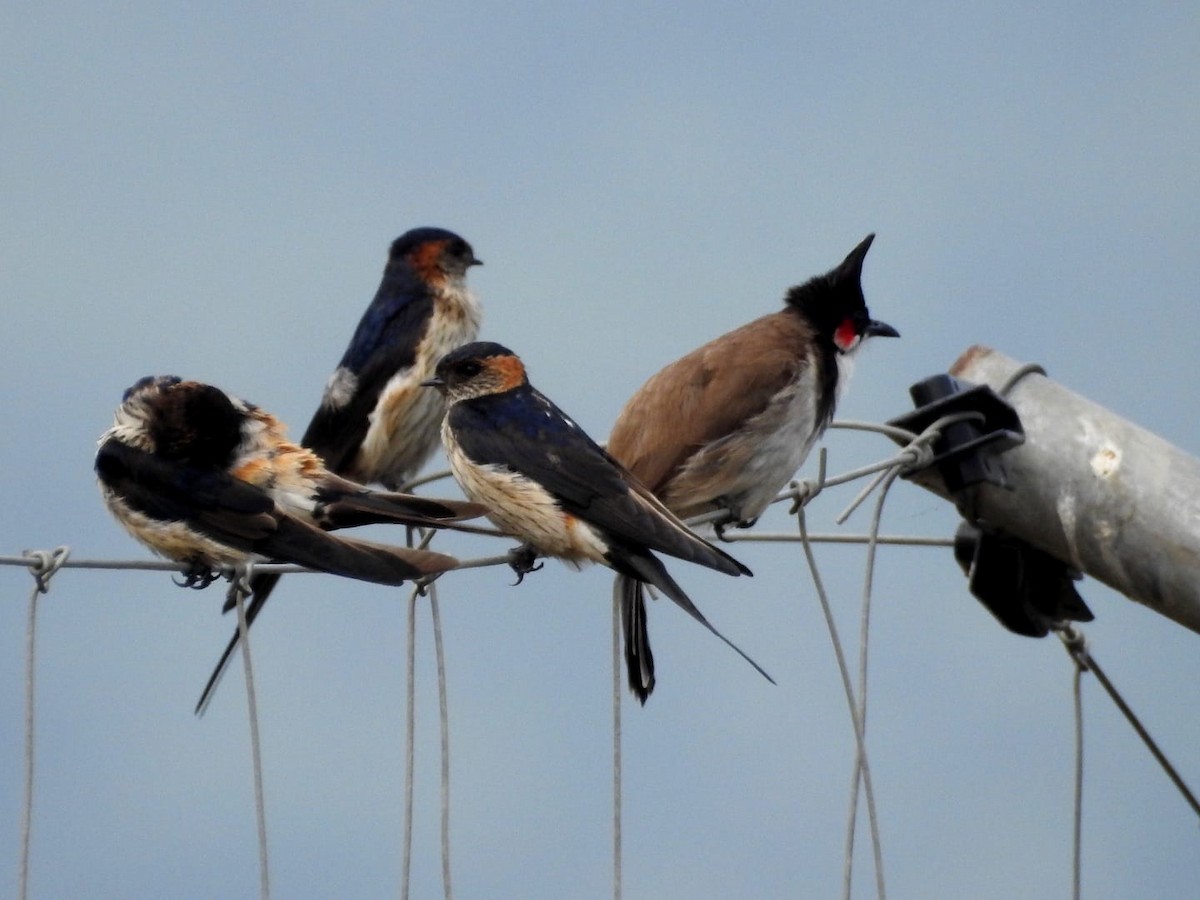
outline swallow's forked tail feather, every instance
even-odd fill
[[[216,688],[226,671],[234,653],[240,642],[240,630],[236,629],[209,677],[194,710],[194,715],[203,716],[214,695]],[[272,579],[267,583],[265,593],[260,596],[254,586],[256,578],[252,575],[251,586],[254,592],[246,609],[246,623],[247,631],[257,617],[270,591],[278,580],[278,575],[271,574],[260,576],[264,579]]]
[[[400,524],[437,528],[452,527],[455,523],[480,517],[488,511],[483,505],[466,501],[434,499],[414,495],[353,488],[353,484],[347,483],[346,488],[331,492],[323,497],[316,510],[317,523],[327,531],[370,524]]]
[[[660,590],[712,633],[736,652],[771,683],[775,684],[774,679],[757,663],[735,644],[718,631],[697,608],[670,575],[661,560],[651,554],[624,553],[618,557],[610,556],[609,561],[617,570],[619,575],[652,585]],[[647,633],[645,627],[645,606],[643,601],[638,609],[635,602],[629,616],[636,626],[639,613],[641,618],[640,637],[644,647],[648,651]],[[626,658],[629,665],[629,631],[626,635]],[[639,593],[644,589],[638,583],[637,588]],[[627,589],[622,596],[629,595]]]
[[[614,601],[619,603],[624,641],[624,650],[629,688],[643,706],[655,687],[654,662],[648,635],[643,583],[629,576],[618,574],[614,582]]]
[[[305,560],[310,567],[334,574],[393,586],[426,575],[439,573],[457,567],[458,559],[431,551],[389,546],[365,541],[336,538],[304,523],[284,518],[275,537],[261,548],[264,553]],[[236,629],[206,683],[195,709],[196,715],[203,715],[240,641],[240,634]],[[259,573],[251,576],[252,597],[246,611],[247,629],[253,624],[280,577],[277,573]],[[226,601],[224,612],[232,608],[232,601]]]
[[[336,537],[311,525],[292,518],[284,518],[269,539],[254,548],[262,555],[272,559],[292,560],[302,565],[328,573],[386,585],[399,585],[406,581],[455,568],[459,562],[453,557],[432,551],[398,547],[354,539]]]

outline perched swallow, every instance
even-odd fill
[[[832,419],[837,401],[847,385],[857,351],[869,336],[898,337],[895,328],[870,318],[861,287],[862,265],[874,234],[867,236],[835,269],[788,290],[783,310],[763,316],[696,349],[652,376],[625,405],[612,431],[607,450],[650,489],[674,514],[685,518],[716,509],[727,510],[733,522],[745,527],[753,523],[795,474]],[[645,637],[645,610],[641,586],[618,576],[617,587],[627,628],[625,654],[630,672],[650,670],[650,690],[653,667]]]
[[[458,560],[443,554],[341,538],[326,532],[341,527],[382,522],[435,527],[483,512],[477,505],[372,490],[329,472],[317,455],[286,440],[285,427],[266,411],[208,385],[171,376],[144,377],[126,391],[112,426],[100,438],[95,466],[104,503],[131,535],[161,556],[190,566],[185,585],[203,587],[215,580],[215,569],[266,560],[296,563],[333,574],[390,585],[455,568]]]
[[[552,556],[578,566],[587,562],[601,562],[635,583],[654,585],[771,680],[769,675],[713,627],[682,590],[652,551],[657,551],[731,575],[752,574],[744,565],[690,531],[685,525],[553,403],[530,384],[520,358],[496,343],[472,343],[449,353],[438,364],[435,377],[426,382],[447,397],[450,407],[442,426],[442,439],[454,476],[468,497],[486,505],[493,523],[532,548],[527,559],[513,562],[519,574],[532,569],[532,553]],[[650,691],[640,691],[641,680],[631,682],[631,688],[643,704]]]
[[[465,285],[468,268],[482,264],[464,238],[444,229],[425,227],[408,231],[393,242],[379,288],[360,321],[343,356],[327,384],[321,402],[300,443],[321,457],[329,471],[365,484],[379,482],[394,491],[414,476],[437,447],[440,423],[446,406],[439,396],[419,386],[433,373],[437,360],[449,350],[476,338],[481,318],[481,306]],[[261,572],[251,577],[252,597],[245,614],[248,624],[254,623],[281,576]],[[202,706],[239,639],[235,632],[205,691]]]
[[[380,287],[360,321],[348,347],[326,387],[321,403],[300,443],[320,455],[330,470],[363,483],[379,482],[394,490],[411,478],[435,451],[446,405],[436,393],[422,389],[421,383],[431,376],[440,357],[477,337],[481,318],[480,305],[466,287],[467,269],[480,264],[469,243],[450,231],[434,228],[417,228],[394,240]]]

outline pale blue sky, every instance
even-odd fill
[[[867,348],[840,415],[881,421],[908,410],[907,387],[978,342],[1044,365],[1056,379],[1196,454],[1200,445],[1195,387],[1200,273],[1200,13],[1186,4],[1009,4],[994,13],[958,4],[635,4],[192,6],[11,3],[1,14],[0,289],[6,315],[0,348],[10,427],[0,445],[10,513],[0,522],[0,556],[67,543],[78,557],[145,558],[101,507],[90,466],[95,443],[125,387],[143,374],[171,372],[212,382],[277,412],[299,434],[378,279],[391,238],[418,224],[453,228],[487,263],[470,277],[485,306],[484,335],[520,352],[538,385],[599,439],[643,378],[684,351],[777,306],[786,287],[835,265],[868,231],[878,232],[863,279],[872,312],[904,335]],[[41,608],[33,897],[251,897],[258,886],[245,702],[238,665],[202,721],[190,709],[231,627],[217,591],[181,592],[164,573],[60,573]],[[777,677],[775,688],[673,607],[650,610],[660,686],[644,710],[625,700],[625,897],[831,897],[839,892],[853,734],[806,567],[796,547],[738,545],[756,578],[735,583],[679,563],[671,568],[713,622]],[[870,740],[890,897],[1060,898],[1070,891],[1071,665],[1057,643],[1009,636],[970,597],[948,550],[883,549],[876,578]],[[505,570],[454,573],[442,582],[452,740],[454,881],[458,897],[606,897],[610,891],[609,576],[551,564],[516,589]],[[287,579],[254,633],[274,883],[278,897],[396,897],[400,870],[405,593],[312,575]],[[1199,877],[1195,819],[1092,680],[1086,680],[1085,897],[1192,897]],[[1194,787],[1200,786],[1200,638],[1086,580],[1094,652]],[[0,591],[0,894],[16,884],[27,573],[3,568]],[[419,620],[415,897],[439,896],[436,704],[428,616]],[[887,533],[948,536],[956,518],[937,498],[901,483],[883,516]],[[857,629],[862,548],[821,548],[819,556],[845,638]],[[835,472],[891,452],[880,438],[833,432],[826,441]],[[852,487],[814,503],[812,528],[830,530]],[[496,543],[454,536],[437,544],[464,557],[498,552]],[[860,855],[855,896],[874,896],[868,855]],[[778,511],[764,527],[792,528]]]

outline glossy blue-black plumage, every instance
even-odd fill
[[[603,480],[615,486],[619,482],[606,452],[548,398],[526,383],[508,391],[460,401],[450,408],[451,427],[460,432],[464,448],[472,458],[481,463],[502,462],[519,469],[521,461],[531,450],[537,452],[535,459],[541,459],[552,451],[541,452],[541,447],[571,452],[577,463],[605,459],[611,466],[599,468],[596,474],[606,474]],[[500,442],[504,447],[492,446],[493,442]]]
[[[426,383],[439,388],[452,400],[442,433],[456,478],[470,497],[490,503],[496,522],[540,552],[577,561],[583,558],[602,561],[635,584],[650,583],[732,648],[769,680],[770,676],[710,624],[654,554],[654,550],[734,575],[750,574],[746,567],[692,532],[627,471],[552,402],[529,384],[520,361],[505,346],[475,342],[446,355],[438,365],[436,378]],[[654,686],[653,662],[643,621],[625,623],[631,689],[643,704]],[[595,537],[584,540],[577,535],[582,522]]]
[[[457,303],[473,305],[460,281],[467,268],[480,263],[466,239],[443,228],[423,227],[409,230],[392,242],[379,288],[358,323],[322,401],[302,437],[300,443],[320,456],[330,471],[366,482],[381,481],[393,488],[411,476],[437,442],[436,419],[432,428],[414,429],[412,422],[400,417],[385,442],[405,441],[406,461],[398,464],[394,457],[377,455],[364,461],[359,454],[371,428],[371,421],[392,379],[416,366],[422,343],[439,336],[436,329],[448,327],[438,316],[439,302],[452,309]],[[251,579],[253,596],[246,613],[247,622],[253,624],[281,576],[259,573]],[[203,705],[238,641],[236,632],[207,684],[199,709]],[[447,303],[447,292],[456,301]]]
[[[444,229],[425,227],[410,230],[393,242],[389,252],[389,261],[376,294],[361,319],[339,364],[360,376],[369,364],[379,365],[381,361],[371,359],[382,350],[401,365],[410,364],[424,323],[432,312],[432,299],[426,283],[412,267],[402,264],[408,253],[420,245],[432,241],[463,242],[462,238]]]
[[[462,453],[476,465],[500,465],[536,482],[556,499],[564,511],[600,530],[610,544],[660,551],[732,574],[749,573],[747,569],[724,553],[684,532],[649,506],[646,491],[635,488],[632,477],[554,403],[526,382],[507,391],[458,401],[449,408],[447,423]]]
[[[95,469],[101,481],[119,494],[129,507],[153,519],[166,522],[179,521],[187,523],[208,537],[245,551],[254,551],[267,531],[254,523],[256,518],[271,513],[275,504],[265,492],[234,478],[223,470],[171,460],[128,445],[116,440],[108,440],[100,447],[95,460]]]
[[[321,404],[301,439],[301,444],[317,452],[332,471],[343,472],[351,464],[369,429],[369,418],[388,383],[396,373],[412,367],[419,347],[434,319],[435,295],[429,271],[413,264],[412,255],[424,245],[444,244],[447,253],[456,255],[469,265],[478,263],[468,243],[453,232],[441,228],[423,227],[410,230],[392,242],[387,264],[377,292],[361,318],[337,367],[354,377],[353,393],[341,405]]]

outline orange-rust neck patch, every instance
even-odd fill
[[[408,256],[409,264],[420,278],[427,283],[440,283],[444,278],[444,273],[440,263],[448,242],[444,240],[425,241],[413,249]]]
[[[519,386],[526,381],[526,370],[520,359],[515,356],[498,356],[489,358],[486,363],[487,367],[498,376],[499,389],[505,391]]]

